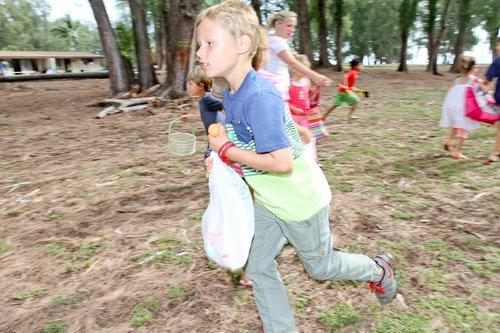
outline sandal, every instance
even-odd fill
[[[240,280],[239,283],[241,286],[246,287],[253,287],[253,282],[250,280]]]

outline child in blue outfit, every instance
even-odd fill
[[[214,123],[223,123],[225,118],[224,114],[222,113],[223,105],[222,100],[215,97],[211,92],[213,83],[212,79],[207,77],[204,71],[197,65],[187,76],[187,90],[189,95],[199,97],[199,114],[188,114],[181,116],[181,120],[185,121],[190,120],[202,120],[206,134],[208,134],[208,127]],[[210,154],[211,149],[207,148],[205,155],[206,159]]]
[[[196,54],[202,68],[209,77],[224,77],[228,83],[223,100],[226,113],[225,123],[217,137],[209,136],[209,145],[222,159],[240,163],[246,181],[254,192],[255,233],[245,271],[253,282],[254,297],[266,333],[287,333],[298,332],[284,285],[280,278],[275,258],[281,251],[286,239],[294,246],[309,276],[319,280],[357,280],[369,282],[381,302],[386,303],[392,301],[396,295],[397,285],[394,276],[396,261],[389,253],[383,252],[373,259],[363,255],[333,251],[328,216],[331,195],[328,183],[320,168],[304,156],[302,143],[281,95],[272,83],[258,75],[252,68],[251,62],[259,43],[259,26],[256,14],[251,7],[239,1],[229,0],[200,12],[195,24],[199,48]]]
[[[490,66],[486,72],[484,81],[483,85],[483,89],[486,93],[488,90],[487,86],[489,82],[493,81],[496,76],[497,79],[494,97],[496,105],[500,108],[500,37],[497,41],[495,50],[498,56]],[[492,151],[489,156],[489,161],[496,162],[500,160],[500,120],[497,124],[497,130],[496,141]]]

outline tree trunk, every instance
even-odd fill
[[[167,52],[167,75],[165,81],[166,90],[163,95],[166,97],[177,98],[184,96],[186,89],[186,78],[188,73],[193,33],[194,24],[202,2],[202,0],[187,0],[183,1],[175,0],[169,0],[169,4],[166,16],[166,27],[170,28],[166,31],[168,49]]]
[[[335,24],[336,28],[335,35],[335,41],[336,47],[335,51],[336,65],[335,67],[336,71],[341,72],[342,70],[342,54],[343,40],[342,42],[343,26],[343,0],[335,0],[335,14],[334,16],[336,21]]]
[[[437,16],[437,0],[428,0],[428,14],[426,32],[427,30],[427,43],[428,57],[427,72],[431,71],[432,67],[433,52],[434,40],[435,24],[435,20]]]
[[[140,92],[147,89],[158,83],[151,60],[151,49],[150,49],[146,23],[144,5],[143,0],[128,0],[131,12],[134,31],[135,48],[138,68],[138,81],[140,88]]]
[[[157,8],[152,12],[154,21],[154,35],[156,47],[155,53],[155,62],[157,66],[158,70],[163,70],[165,66],[165,37],[164,39],[165,27],[164,18],[165,2],[161,0],[162,8]]]
[[[407,56],[407,52],[408,34],[408,30],[404,29],[401,33],[401,44],[400,59],[400,63],[398,68],[397,71],[402,72],[408,72],[407,61],[406,62]]]
[[[454,57],[455,55],[454,61],[450,69],[450,72],[455,73],[459,73],[460,71],[459,56],[464,52],[466,36],[467,36],[467,29],[469,28],[470,16],[470,0],[461,0],[459,9],[458,26],[459,29],[456,43],[454,49]]]
[[[435,41],[429,36],[429,62],[427,67],[427,71],[431,71],[435,75],[441,75],[437,69],[437,57],[440,45],[446,33],[448,27],[448,23],[450,11],[451,0],[446,0],[440,22],[441,25],[439,34]],[[429,5],[433,1],[435,4],[435,0],[429,1]],[[431,23],[434,25],[434,22]]]
[[[318,40],[320,48],[318,65],[321,67],[330,67],[331,65],[328,58],[328,53],[327,44],[328,46],[327,37],[327,29],[325,11],[325,0],[317,0],[318,16]]]
[[[262,25],[262,20],[260,6],[260,1],[258,0],[251,0],[251,4],[257,15],[258,19],[260,25]]]
[[[400,6],[399,15],[399,25],[401,36],[401,40],[400,63],[397,71],[404,72],[408,72],[407,59],[407,55],[408,39],[410,30],[415,22],[416,16],[416,11],[419,0],[403,0]]]
[[[102,45],[107,59],[110,79],[110,91],[111,95],[114,95],[125,92],[129,90],[130,84],[118,47],[116,39],[104,5],[103,0],[89,0],[91,6],[93,11],[96,22],[97,23]]]
[[[312,44],[312,40],[310,28],[309,15],[307,0],[296,0],[298,18],[299,38],[300,41],[299,52],[306,55],[309,59],[312,65],[314,63],[313,54]]]

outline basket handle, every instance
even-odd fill
[[[170,138],[172,130],[171,131],[173,123],[181,119],[181,117],[179,117],[173,120],[169,123],[168,132],[168,138],[170,141]],[[190,124],[193,136],[195,136],[195,129],[192,121],[190,120],[188,120],[189,124]]]

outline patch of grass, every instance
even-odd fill
[[[1,241],[0,242],[0,257],[2,257],[9,249],[9,247],[5,242]]]
[[[186,289],[177,284],[174,284],[170,286],[168,293],[168,298],[170,299],[174,299],[190,297],[196,293],[196,289]]]
[[[441,239],[437,238],[433,238],[432,240],[426,241],[424,245],[427,250],[430,251],[435,252],[439,252],[441,253],[450,251],[450,245],[446,242]]]
[[[233,297],[233,300],[241,307],[245,307],[247,306],[251,303],[252,299],[252,298],[249,293],[242,293]]]
[[[296,297],[294,303],[296,309],[301,310],[302,310],[308,307],[310,303],[310,297],[306,294],[302,292],[300,292]]]
[[[444,275],[443,271],[438,269],[426,269],[424,270],[418,270],[417,272],[422,278],[425,282],[425,284],[430,290],[435,291],[440,291],[442,292],[448,290],[447,286],[448,286],[451,279]]]
[[[13,300],[24,300],[29,298],[38,297],[42,297],[46,295],[48,293],[44,290],[36,288],[29,290],[13,296],[12,297]]]
[[[343,291],[347,289],[345,288],[355,288],[359,286],[360,285],[364,285],[364,283],[363,282],[355,281],[339,280],[337,281],[331,281],[329,285],[329,288],[333,290]]]
[[[190,228],[196,225],[201,225],[201,221],[204,213],[204,211],[198,211],[200,212],[195,212],[191,214],[188,216],[187,225]]]
[[[49,216],[49,217],[55,219],[64,219],[68,216],[67,215],[66,213],[54,213]]]
[[[130,314],[131,322],[132,326],[136,327],[145,326],[154,323],[153,313],[160,308],[160,302],[156,296],[153,296],[147,299],[139,301],[137,305],[135,306]]]
[[[14,208],[8,211],[7,212],[7,216],[12,217],[16,217],[20,215],[24,212],[23,209],[18,207],[19,208]]]
[[[345,182],[337,182],[339,183],[334,183],[334,189],[339,191],[342,192],[351,192],[355,189],[354,188],[353,184]]]
[[[337,332],[341,328],[348,325],[357,325],[361,321],[361,317],[352,309],[348,305],[344,304],[336,304],[334,308],[330,310],[322,310],[320,313],[320,322],[330,330],[330,332]]]
[[[155,189],[159,192],[166,192],[168,189],[169,188],[165,185],[160,185]]]
[[[418,215],[415,213],[411,212],[397,211],[396,211],[391,214],[391,217],[398,219],[412,219],[417,217]]]
[[[494,272],[498,271],[500,268],[499,269],[499,264],[498,262],[496,263],[467,263],[466,266],[472,270],[477,276],[482,278],[491,279]]]
[[[160,171],[167,171],[168,169],[168,167],[164,164],[160,164],[157,166],[157,170]]]
[[[238,333],[251,333],[251,330],[244,328],[239,328],[238,331]]]
[[[490,286],[485,286],[479,290],[478,295],[482,297],[496,297],[496,298],[500,297],[500,290],[497,289]],[[476,290],[476,288],[473,288],[473,290]]]
[[[76,300],[73,298],[69,298],[62,294],[59,294],[52,297],[52,301],[58,304],[63,305],[72,305],[76,304]]]
[[[59,333],[64,332],[66,328],[66,324],[63,321],[59,320],[53,320],[55,321],[51,321],[44,326],[43,329],[43,333]]]
[[[45,245],[45,253],[50,254],[63,254],[65,250],[64,246],[61,239],[59,239],[54,242],[55,243]]]
[[[76,238],[76,242],[73,242],[69,247],[65,245],[63,240],[59,239],[45,246],[45,253],[53,255],[61,255],[72,261],[66,265],[66,271],[75,271],[85,267],[89,267],[99,259],[96,255],[107,247],[108,238],[105,237],[97,241],[86,243],[84,239]]]
[[[398,263],[406,265],[409,264],[408,258],[408,254],[416,250],[414,244],[407,242],[393,242],[383,239],[380,242],[381,246],[397,258]]]
[[[427,316],[438,317],[440,316],[446,318],[446,323],[444,326],[448,327],[451,332],[463,333],[482,332],[494,332],[500,323],[500,316],[497,314],[493,314],[479,311],[474,305],[462,300],[454,299],[441,295],[437,295],[433,298],[429,299],[422,298],[417,301],[417,305],[424,311]]]
[[[85,201],[90,205],[94,205],[98,203],[99,201],[99,200],[96,194],[92,192],[86,192],[84,193]]]
[[[123,171],[118,174],[119,178],[115,183],[116,185],[121,186],[129,186],[135,183],[135,182],[137,178],[137,173],[131,170],[126,170],[124,171]]]
[[[140,264],[144,264],[153,263],[162,268],[168,265],[187,266],[191,264],[193,260],[193,255],[191,252],[191,245],[181,240],[171,237],[165,237],[154,242],[153,247],[146,249],[146,255],[137,261]]]
[[[374,332],[375,333],[431,333],[435,331],[431,329],[428,326],[429,319],[423,314],[401,314],[387,313],[379,320],[383,322],[379,325],[378,325]]]

